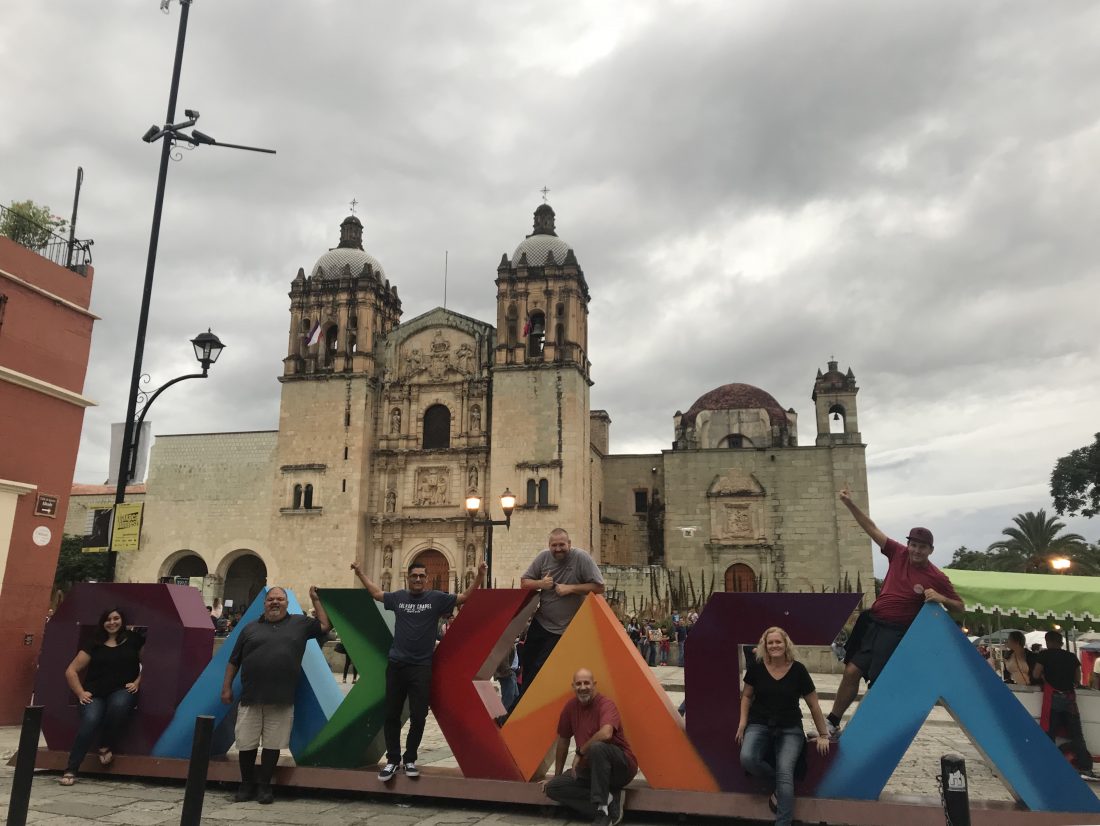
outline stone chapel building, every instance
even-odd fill
[[[492,324],[438,307],[404,322],[398,290],[379,261],[363,248],[363,224],[353,215],[341,223],[339,244],[293,278],[277,431],[158,436],[151,452],[140,552],[119,555],[118,580],[151,581],[204,576],[204,593],[244,605],[265,583],[286,585],[303,594],[309,585],[351,587],[350,561],[357,559],[384,589],[400,587],[409,562],[424,561],[436,588],[464,588],[485,552],[486,529],[468,520],[463,500],[475,490],[493,519],[502,519],[498,497],[507,488],[518,497],[510,528],[497,527],[493,536],[493,580],[498,587],[518,587],[519,576],[555,527],[562,526],[603,565],[610,596],[628,601],[671,572],[709,576],[719,590],[806,590],[873,582],[870,543],[836,499],[845,482],[866,503],[865,447],[857,425],[856,380],[833,362],[814,381],[816,444],[799,447],[796,414],[759,388],[733,383],[708,391],[674,418],[671,448],[651,455],[612,454],[608,412],[590,409],[591,365],[588,358],[589,286],[574,249],[557,234],[553,209],[544,203],[534,212],[534,228],[496,267],[497,314]],[[85,497],[74,495],[68,524],[80,524]]]

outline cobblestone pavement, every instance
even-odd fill
[[[419,799],[368,799],[353,793],[313,793],[302,790],[278,790],[275,806],[231,803],[231,787],[210,784],[201,821],[205,824],[252,823],[307,824],[311,826],[355,826],[369,823],[373,826],[460,826],[480,824],[508,824],[512,826],[564,826],[579,822],[553,807],[508,806],[456,801],[444,803]],[[83,779],[70,789],[56,785],[57,773],[44,773],[35,776],[28,822],[48,826],[83,826],[87,824],[119,824],[137,826],[178,823],[183,796],[183,782],[159,782]],[[1011,795],[945,709],[935,708],[886,786],[886,793],[928,796],[936,794],[940,755],[950,750],[966,757],[971,799],[1011,801]],[[0,767],[0,822],[5,822],[13,771],[6,764],[18,743],[18,728],[0,728],[0,757],[5,765]],[[453,766],[457,765],[434,720],[430,717],[421,752],[421,765]],[[729,823],[728,820],[628,812],[627,822],[663,826]],[[677,706],[683,698],[683,670],[673,667],[658,667],[653,670]],[[825,707],[839,681],[839,675],[813,675]],[[807,713],[806,729],[813,728]]]

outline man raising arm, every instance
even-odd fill
[[[870,688],[925,603],[939,603],[951,612],[962,613],[965,607],[946,574],[928,560],[933,551],[933,535],[927,528],[918,527],[911,530],[905,546],[891,539],[856,504],[846,486],[839,494],[839,498],[860,526],[880,548],[889,561],[889,568],[880,594],[871,607],[860,615],[845,648],[845,670],[831,711],[826,717],[830,738],[839,737],[840,722],[845,712],[857,696],[860,677],[866,677]]]

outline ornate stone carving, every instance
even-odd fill
[[[476,404],[471,406],[470,413],[470,427],[471,433],[481,433],[481,406]]]
[[[393,408],[390,415],[390,434],[399,434],[401,431],[401,411],[397,408]]]
[[[455,369],[460,373],[464,375],[468,375],[473,372],[472,363],[473,351],[468,343],[464,342],[457,348],[455,355]]]
[[[466,546],[465,557],[465,566],[468,568],[473,568],[476,564],[476,552],[474,544],[471,543]]]
[[[725,473],[715,478],[707,492],[710,508],[712,541],[718,544],[751,545],[766,543],[768,539],[764,509],[766,491],[752,474],[732,467]]]
[[[391,572],[387,571],[382,574],[380,586],[383,591],[387,591],[391,590],[392,584],[392,577]]]
[[[391,489],[386,493],[386,513],[394,513],[396,509],[396,492]]]
[[[440,331],[436,331],[435,337],[432,342],[428,368],[429,376],[434,380],[442,380],[451,364],[450,343],[445,339]]]
[[[468,473],[468,488],[475,491],[478,489],[479,475],[477,465],[473,466],[470,466]]]
[[[446,467],[424,467],[417,469],[416,482],[416,504],[420,506],[435,506],[448,504],[450,491],[450,469]]]
[[[384,549],[383,556],[382,565],[384,569],[388,569],[392,567],[393,561],[393,549],[391,545],[386,545]]]

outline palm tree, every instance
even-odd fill
[[[1088,546],[1083,536],[1073,533],[1061,533],[1065,528],[1064,523],[1054,517],[1048,518],[1043,509],[1036,512],[1027,512],[1012,518],[1016,526],[1005,528],[1001,533],[1008,538],[991,544],[987,550],[997,553],[997,566],[998,570],[1022,573],[1051,573],[1050,560],[1055,557],[1063,556],[1072,558],[1079,555],[1084,556]]]

